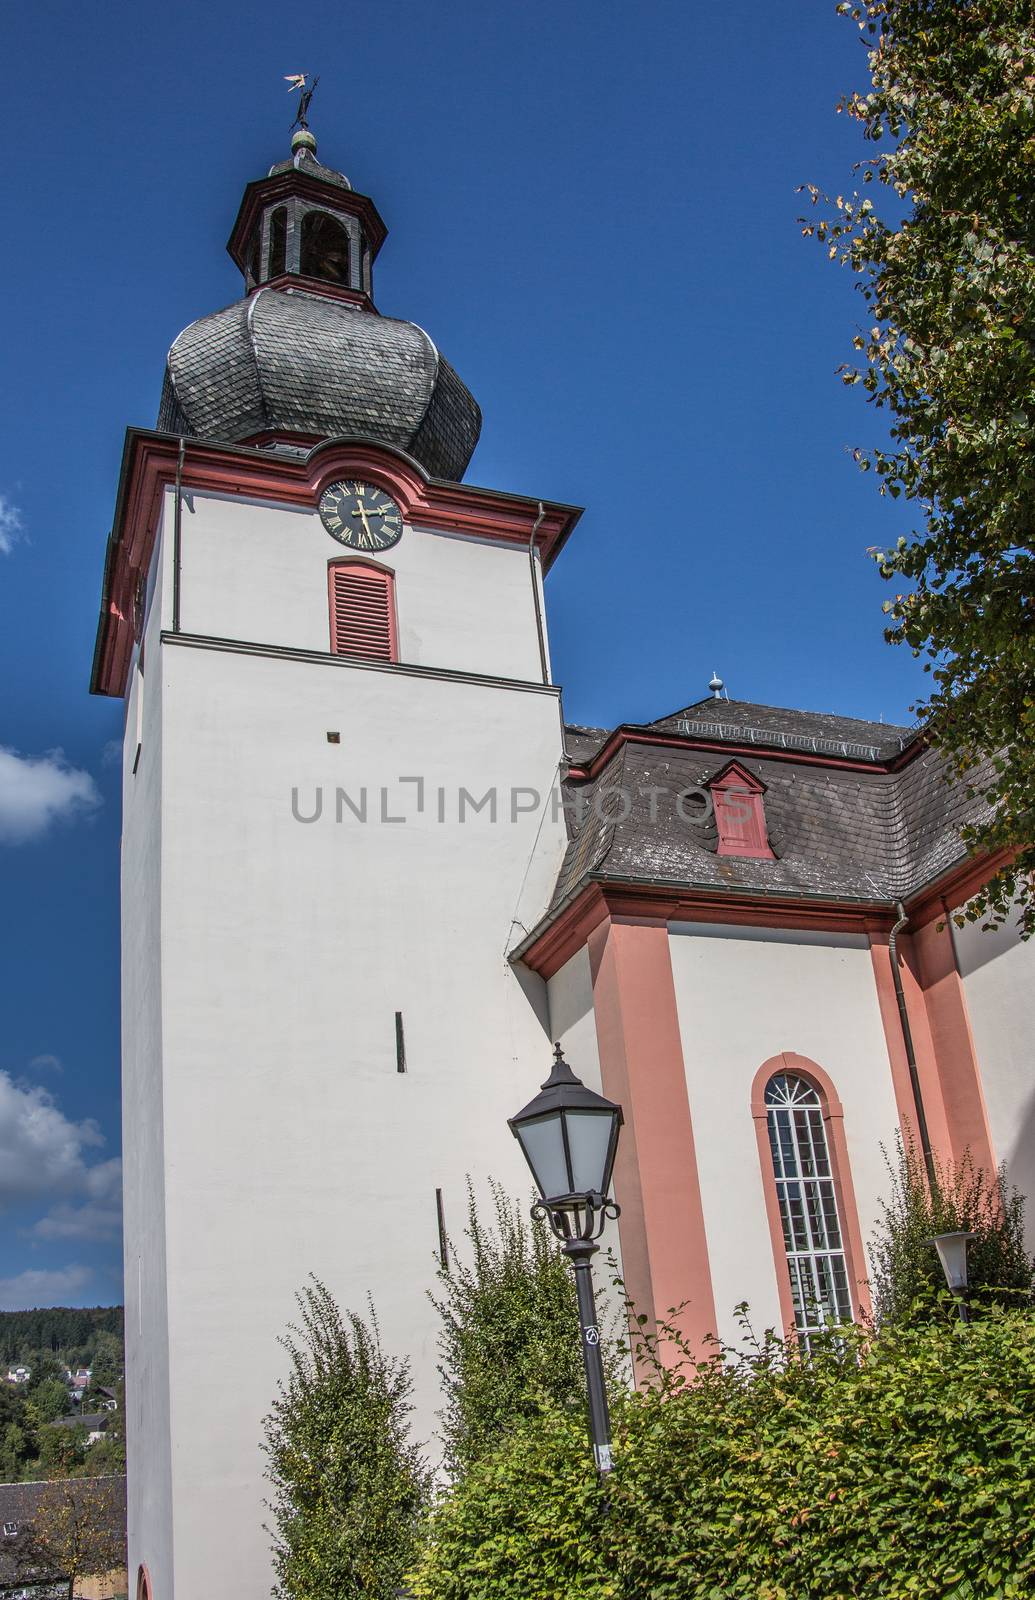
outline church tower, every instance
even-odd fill
[[[129,429],[106,568],[92,687],[126,700],[122,882],[126,1332],[131,1584],[152,1600],[253,1600],[271,1587],[260,1438],[284,1359],[277,1343],[310,1272],[359,1312],[372,1296],[387,1349],[412,1360],[420,1437],[434,1433],[436,1333],[430,1304],[442,1202],[449,1227],[462,1229],[465,1174],[481,1189],[491,1174],[522,1195],[528,1184],[505,1123],[549,1060],[542,979],[516,975],[506,955],[547,906],[566,842],[556,799],[563,738],[543,623],[542,576],[578,518],[576,509],[463,484],[482,421],[475,399],[423,329],[377,312],[373,269],[387,232],[374,202],[317,159],[315,140],[303,127],[288,159],[247,187],[227,246],[244,279],[243,298],[187,327],[171,347],[156,430]]]

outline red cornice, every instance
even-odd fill
[[[240,269],[244,272],[244,251],[260,212],[266,207],[297,194],[315,203],[359,218],[369,247],[371,260],[375,258],[387,235],[387,228],[372,199],[362,194],[327,183],[293,166],[286,171],[248,183],[227,246],[228,252]]]
[[[545,978],[551,977],[585,944],[592,929],[604,919],[661,922],[697,922],[884,935],[885,940],[897,917],[890,901],[858,902],[777,896],[736,889],[687,889],[669,886],[588,881],[519,954],[521,961]],[[1011,856],[1004,851],[978,861],[970,858],[949,869],[938,881],[904,901],[911,924],[922,924],[965,903]]]
[[[792,897],[766,897],[746,891],[684,889],[657,885],[622,885],[595,881],[587,883],[520,956],[521,961],[545,978],[553,976],[585,943],[592,928],[605,919],[644,922],[701,922],[866,933],[871,925],[891,927],[895,919],[890,909],[879,902],[854,905]]]
[[[912,923],[926,923],[941,914],[946,914],[963,905],[1002,867],[1009,863],[1015,852],[1003,848],[990,857],[976,858],[967,856],[903,903]]]
[[[325,484],[340,476],[360,476],[379,484],[398,502],[407,523],[527,547],[539,510],[539,501],[464,484],[430,478],[413,458],[386,445],[360,439],[335,438],[323,441],[303,457],[288,457],[250,448],[187,439],[182,477],[184,490],[238,496],[315,509]],[[91,688],[96,693],[122,695],[132,649],[132,606],[137,578],[148,571],[164,490],[175,482],[179,440],[175,435],[132,429],[127,431],[113,531],[109,544]],[[545,514],[535,539],[547,571],[582,513],[579,508],[544,502]]]
[[[699,738],[692,734],[658,733],[636,725],[623,724],[615,728],[590,762],[573,764],[568,770],[568,779],[593,781],[624,744],[634,743],[719,754],[727,758],[786,761],[798,765],[812,765],[849,771],[884,774],[898,770],[921,753],[925,743],[919,738],[904,751],[885,762],[868,762],[803,750],[792,750],[782,747],[767,747],[756,740],[752,743]]]

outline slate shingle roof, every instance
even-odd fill
[[[650,728],[667,732],[726,729],[728,738],[740,738],[750,729],[751,742],[774,742],[788,748],[800,748],[828,754],[850,754],[853,759],[886,760],[899,753],[916,735],[916,728],[810,711],[767,706],[750,702],[720,700],[710,697],[650,723]]]
[[[425,332],[414,324],[382,316],[348,302],[294,289],[266,288],[188,326],[170,348],[158,421],[159,430],[233,443],[268,430],[330,436],[349,435],[369,437],[408,451],[436,478],[461,479],[480,435],[481,413],[476,401]]]
[[[896,771],[874,757],[853,756],[861,765],[852,768],[753,752],[735,759],[765,786],[764,807],[774,860],[718,856],[714,811],[679,798],[708,784],[732,759],[705,744],[744,742],[745,727],[769,733],[772,749],[794,749],[780,742],[780,733],[835,739],[852,734],[884,734],[890,757],[916,737],[907,729],[734,702],[722,703],[729,736],[718,739],[707,716],[694,717],[695,707],[627,734],[591,782],[569,779],[565,785],[572,834],[551,904],[554,910],[589,879],[881,903],[908,897],[965,856],[959,828],[981,808],[960,785],[946,783],[944,766],[937,752],[925,748]],[[603,729],[568,728],[565,746],[575,761],[590,762],[606,741]],[[660,732],[675,735],[681,742],[663,746],[649,739]]]
[[[293,156],[270,167],[268,176],[272,177],[294,170],[333,186],[351,191],[353,186],[344,174],[321,163],[311,151],[302,146]]]
[[[56,1485],[48,1481],[37,1481],[26,1483],[0,1483],[0,1585],[14,1585],[21,1576],[25,1575],[20,1563],[26,1549],[26,1534],[43,1496]],[[75,1495],[89,1495],[100,1490],[106,1512],[112,1520],[111,1531],[123,1549],[123,1563],[125,1559],[126,1518],[126,1480],[124,1476],[112,1475],[103,1477],[61,1480],[59,1488]],[[5,1525],[16,1525],[19,1531],[15,1536],[4,1536]],[[38,1582],[44,1577],[64,1575],[34,1572],[32,1581]]]

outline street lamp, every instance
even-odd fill
[[[597,1470],[602,1476],[612,1469],[609,1417],[594,1298],[591,1261],[606,1219],[619,1216],[618,1204],[607,1197],[623,1115],[621,1107],[589,1089],[572,1073],[557,1043],[552,1070],[538,1095],[508,1122],[520,1144],[542,1199],[533,1208],[533,1215],[547,1219],[574,1269],[589,1406],[590,1431]]]
[[[969,1321],[969,1310],[966,1298],[968,1280],[967,1243],[976,1236],[971,1232],[960,1231],[939,1234],[928,1241],[935,1246],[948,1287],[957,1300],[960,1320],[965,1323]]]

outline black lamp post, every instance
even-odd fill
[[[546,1217],[574,1268],[589,1405],[590,1430],[596,1467],[602,1476],[612,1468],[610,1429],[598,1324],[596,1319],[591,1261],[606,1219],[619,1216],[618,1204],[607,1197],[623,1115],[621,1107],[585,1087],[571,1071],[557,1043],[552,1071],[538,1095],[508,1122],[519,1141],[542,1199],[533,1208],[533,1215]]]
[[[967,1243],[976,1236],[971,1232],[960,1231],[941,1234],[933,1237],[929,1242],[936,1248],[948,1287],[957,1300],[960,1320],[965,1323],[969,1321],[969,1308],[966,1296],[968,1281]]]

